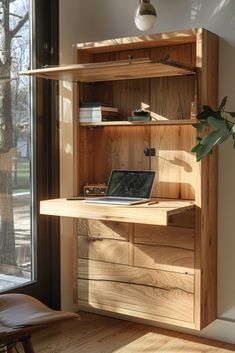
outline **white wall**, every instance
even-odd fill
[[[226,95],[230,96],[227,108],[235,111],[235,91],[234,87],[235,77],[235,0],[151,0],[158,12],[158,19],[156,27],[148,33],[153,33],[200,27],[206,28],[220,36],[219,65],[219,99]],[[218,245],[218,315],[219,319],[202,331],[202,335],[230,342],[235,343],[235,233],[234,229],[235,211],[235,152],[231,143],[229,142],[219,147],[219,174]],[[60,0],[60,29],[61,63],[73,63],[72,44],[76,43],[136,35],[142,35],[134,26],[133,17],[134,12],[139,0]],[[62,236],[62,301],[65,308],[72,308],[72,284],[67,270],[72,270],[72,260],[71,253],[73,245],[70,229],[66,227],[66,232]],[[65,175],[62,192],[67,195],[72,192],[71,185],[72,175]],[[61,119],[72,121],[67,115],[72,113],[64,111]],[[63,149],[63,164],[68,156]],[[71,158],[68,158],[66,166],[70,162],[70,170],[72,171]],[[69,143],[69,133],[67,137]]]

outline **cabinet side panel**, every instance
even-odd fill
[[[217,177],[218,173],[217,168],[217,151],[214,151],[212,155],[204,159],[201,163],[201,175],[198,175],[198,183],[196,199],[196,228],[195,245],[196,249],[195,268],[195,290],[196,310],[195,315],[197,328],[202,328],[211,322],[216,319],[217,311]],[[218,37],[214,34],[202,29],[198,34],[197,45],[197,62],[199,82],[200,104],[208,104],[215,108],[217,107],[218,87]]]

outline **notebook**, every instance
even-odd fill
[[[131,205],[149,201],[151,193],[155,176],[155,171],[145,170],[141,171],[129,170],[113,170],[110,176],[107,189],[106,196],[95,198],[90,199],[86,199],[85,202],[90,203],[102,203],[122,205]]]

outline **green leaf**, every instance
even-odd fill
[[[222,136],[218,143],[219,144],[221,144],[227,140],[232,134],[230,130],[227,130],[227,134],[224,134],[224,136]]]
[[[199,143],[193,147],[191,151],[191,152],[196,153],[198,153],[200,150],[202,146],[201,143]]]
[[[209,149],[213,148],[214,145],[218,144],[221,139],[225,136],[228,135],[228,136],[230,135],[230,131],[228,130],[226,126],[225,125],[222,129],[218,129],[210,133],[202,139],[201,144],[207,146],[208,146]]]
[[[227,102],[227,98],[229,97],[225,96],[222,101],[218,109],[220,111],[224,110],[225,106]]]
[[[200,144],[202,147],[196,149],[196,153],[197,161],[201,160],[203,158],[207,155],[212,152],[213,148],[218,144],[224,142],[231,134],[231,132],[227,129],[226,125],[224,128],[216,130],[212,132],[201,140]]]
[[[220,113],[215,111],[210,107],[206,105],[203,106],[203,111],[197,115],[197,119],[201,121],[202,122],[204,122],[207,118],[211,116],[219,120],[222,119]]]
[[[207,119],[209,126],[210,126],[216,129],[220,129],[226,126],[226,121],[224,120],[219,120],[211,116]]]

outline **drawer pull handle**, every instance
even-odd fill
[[[93,236],[89,236],[88,240],[89,238],[89,241],[94,241],[92,242],[97,241],[101,241],[104,239],[101,237]]]

